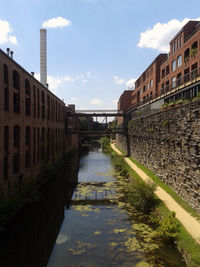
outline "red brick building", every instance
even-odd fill
[[[192,85],[199,81],[199,77],[200,57],[200,21],[189,21],[175,36],[170,42],[170,51],[168,59],[161,65],[160,77],[160,81],[159,88],[160,94],[168,94],[174,93],[175,98],[170,100],[175,100],[181,97],[184,98],[190,98],[196,96],[198,88],[190,90],[180,90],[185,89]]]
[[[151,100],[158,92],[158,85],[160,81],[160,66],[167,58],[167,54],[159,54],[143,73],[136,81],[135,84],[135,89],[132,93],[132,102],[131,100],[132,105],[137,107],[138,106],[143,104]]]
[[[118,111],[126,112],[131,106],[131,96],[133,91],[131,90],[125,90],[121,95],[118,101]],[[123,122],[123,118],[122,117],[118,117],[117,120],[118,124],[122,123]]]
[[[29,181],[35,177],[40,171],[42,166],[53,162],[64,154],[66,150],[65,125],[65,104],[45,87],[29,73],[18,64],[7,54],[0,50],[0,137],[0,193],[6,196],[17,188],[17,185],[24,181]]]

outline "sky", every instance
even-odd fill
[[[75,104],[77,109],[116,109],[118,100],[123,91],[129,89],[134,89],[134,82],[143,72],[159,53],[169,53],[169,42],[189,19],[200,20],[200,0],[113,0],[59,0],[55,1],[49,0],[0,0],[0,48],[5,51],[8,46],[14,51],[14,60],[29,72],[33,71],[39,80],[40,65],[39,30],[43,28],[47,29],[47,68],[49,89],[67,104]]]

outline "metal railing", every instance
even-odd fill
[[[149,97],[139,101],[139,102],[132,105],[131,110],[133,109],[137,109],[137,108],[150,103],[167,95],[174,92],[187,86],[189,82],[194,83],[198,80],[197,79],[200,75],[200,68],[196,68],[198,69],[194,69],[193,71],[186,74],[175,81],[166,85],[159,90],[157,91],[153,94],[149,96]]]

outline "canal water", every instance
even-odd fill
[[[121,184],[124,178],[118,176],[114,169],[109,155],[103,153],[100,146],[96,144],[90,146],[90,149],[82,154],[78,176],[78,184],[74,192],[70,205],[66,205],[64,213],[64,219],[55,243],[47,266],[50,267],[91,267],[114,266],[125,266],[148,267],[153,266],[160,267],[164,266],[169,267],[181,267],[186,266],[181,256],[175,247],[167,245],[159,247],[155,244],[151,242],[149,237],[152,230],[149,226],[145,224],[143,219],[137,217],[129,212],[127,208],[128,204],[121,200],[123,195],[121,188]]]

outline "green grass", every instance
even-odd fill
[[[143,171],[154,181],[163,189],[175,200],[178,204],[193,216],[200,220],[200,214],[199,214],[187,203],[179,196],[170,188],[163,182],[151,171],[146,167],[131,157],[128,158],[135,164]]]
[[[185,229],[178,219],[176,219],[177,221],[180,225],[180,231],[177,243],[178,250],[180,251],[183,256],[189,267],[199,267],[200,265],[200,247],[187,231]],[[162,201],[159,207],[158,208],[160,214],[164,217],[168,216],[171,213]]]
[[[184,258],[189,267],[199,267],[200,265],[200,247],[197,243],[192,237],[185,229],[178,219],[176,219],[177,221],[180,225],[180,231],[177,242],[177,246]],[[166,185],[151,171],[140,163],[134,159],[130,157],[129,159],[134,163],[142,170],[154,181],[176,200],[176,202],[192,215],[199,219],[200,219],[200,215],[193,209],[183,200],[171,189]],[[159,212],[163,217],[167,217],[171,213],[162,201],[160,201],[160,205],[157,208]],[[140,179],[142,178],[133,170],[129,167],[129,174],[135,178]],[[125,152],[119,149],[123,154],[125,156]]]

